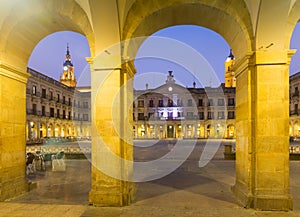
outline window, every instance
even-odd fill
[[[148,113],[148,119],[151,120],[149,119],[154,120],[154,113]]]
[[[209,105],[207,106],[214,106],[214,102],[213,99],[209,99]]]
[[[298,114],[298,104],[295,104],[294,107],[295,114]]]
[[[50,117],[54,117],[54,108],[50,108]]]
[[[203,99],[199,99],[198,102],[198,106],[201,107],[203,106]]]
[[[159,100],[158,102],[158,106],[161,107],[163,107],[163,100]]]
[[[42,116],[46,116],[45,107],[46,106],[42,106]]]
[[[88,108],[88,102],[83,102],[83,108]]]
[[[37,113],[37,105],[36,104],[32,104],[32,114],[36,115]]]
[[[83,121],[88,121],[88,114],[83,114]]]
[[[78,114],[78,120],[80,120],[80,114]]]
[[[193,118],[193,112],[187,112],[187,117],[191,118],[192,116]]]
[[[207,119],[214,119],[214,112],[208,112]]]
[[[63,112],[63,119],[66,119],[66,113],[64,109]]]
[[[144,100],[138,100],[138,107],[144,107]]]
[[[73,115],[73,119],[76,119],[76,113],[74,111]]]
[[[173,117],[173,112],[168,112],[168,119],[172,119]]]
[[[68,98],[68,105],[72,106],[71,105],[71,98]]]
[[[168,107],[172,107],[173,105],[173,100],[172,99],[168,99]]]
[[[71,120],[71,112],[69,110],[68,115],[68,119]]]
[[[224,99],[218,99],[218,106],[224,106]]]
[[[182,100],[181,99],[177,99],[177,106],[182,106]]]
[[[219,112],[218,113],[218,119],[225,119],[225,116],[223,111]]]
[[[229,111],[228,114],[228,119],[234,119],[235,117],[235,112],[233,111]]]
[[[138,120],[144,120],[144,113],[138,113]]]
[[[60,94],[57,94],[57,102],[60,102]]]
[[[45,100],[46,96],[46,89],[43,88],[42,91],[42,98],[44,98]]]
[[[198,112],[198,116],[200,120],[204,120],[204,112]]]
[[[80,101],[78,101],[77,106],[78,104],[78,108],[80,108],[81,104],[80,106]]]
[[[32,94],[35,95],[36,95],[36,86],[34,84],[32,87]]]
[[[234,106],[235,105],[235,101],[234,98],[229,98],[228,101],[228,106]]]
[[[60,118],[60,109],[57,109],[57,118]]]
[[[53,100],[53,92],[52,91],[48,92],[50,93],[50,100]]]
[[[154,107],[154,104],[152,99],[150,100],[149,101],[149,107]]]
[[[192,99],[188,99],[188,106],[192,106],[193,102],[192,104]]]
[[[299,96],[299,92],[298,87],[295,87],[294,90],[294,92],[292,96],[294,97],[298,97]]]
[[[66,102],[66,100],[64,99],[66,99],[64,95],[63,97],[63,104],[67,103]]]

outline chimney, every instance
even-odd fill
[[[149,86],[148,82],[147,84],[146,82],[146,90],[148,90]]]

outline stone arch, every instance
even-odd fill
[[[55,124],[54,129],[54,137],[60,137],[61,135],[61,125],[59,124]]]
[[[205,27],[219,33],[230,45],[238,58],[242,57],[254,48],[253,31],[250,19],[250,15],[244,2],[235,0],[233,4],[226,2],[207,2],[191,1],[187,3],[184,1],[178,1],[175,3],[172,1],[152,1],[145,6],[145,2],[141,0],[137,0],[128,11],[124,24],[122,36],[123,40],[139,37],[148,36],[161,29],[177,25],[182,25],[191,24]],[[126,45],[124,47],[124,56],[134,59],[136,53],[139,47],[145,38],[144,39],[131,41]],[[220,25],[219,19],[214,18],[219,17],[224,23],[224,25]],[[195,19],[195,17],[199,17],[201,13],[201,19]],[[190,11],[188,16],[185,11]],[[225,24],[227,28],[223,28]],[[230,34],[234,32],[237,34]]]
[[[40,124],[40,138],[46,137],[47,135],[47,130],[46,123],[42,122]]]
[[[235,128],[234,124],[228,124],[227,127],[226,134],[226,138],[235,138]]]
[[[294,125],[293,132],[294,136],[299,136],[300,135],[299,131],[300,127],[299,129],[300,126],[298,121],[295,121],[293,127]]]
[[[48,132],[47,133],[48,137],[54,137],[55,136],[54,131],[54,124],[50,123],[49,122],[47,130]]]
[[[7,136],[15,140],[16,144],[10,152],[5,152],[10,145],[0,138],[1,143],[4,147],[1,154],[5,154],[15,160],[13,164],[6,164],[0,159],[0,172],[6,171],[14,171],[13,173],[9,173],[6,178],[1,179],[0,184],[0,201],[13,197],[29,189],[25,176],[25,160],[14,156],[24,156],[25,142],[24,140],[27,127],[27,134],[30,127],[26,126],[26,117],[25,113],[26,109],[26,83],[29,75],[26,71],[29,58],[34,48],[39,41],[52,33],[65,30],[77,32],[86,36],[89,43],[91,56],[93,56],[94,50],[94,35],[92,25],[88,16],[84,10],[77,1],[73,0],[60,1],[58,0],[49,1],[41,0],[30,0],[26,1],[18,0],[1,3],[0,9],[1,13],[0,24],[0,75],[1,97],[0,101],[6,101],[1,106],[1,111],[12,111],[10,117],[1,117],[0,123],[5,123],[11,128],[14,133]],[[54,136],[54,124],[50,123],[46,128],[47,136]],[[17,187],[11,188],[12,185]]]
[[[28,139],[30,140],[34,140],[38,138],[37,126],[37,122],[35,121],[28,121],[27,123]]]
[[[223,138],[225,137],[226,129],[226,125],[225,125],[222,123],[216,123],[214,127],[215,131],[215,133],[214,133],[216,138]]]
[[[215,133],[214,128],[212,124],[208,124],[206,127],[206,136],[207,138],[212,137],[216,136],[215,135]]]
[[[67,127],[67,135],[68,137],[72,137],[73,136],[72,131],[72,124],[68,124]]]
[[[86,14],[82,8],[74,1],[70,0],[66,1],[52,0],[54,1],[43,1],[29,0],[25,2],[21,1],[15,1],[11,3],[12,10],[6,15],[1,29],[0,44],[0,48],[1,52],[0,55],[2,62],[19,69],[26,71],[27,63],[34,48],[39,41],[45,37],[55,32],[66,30],[77,32],[86,36],[91,48],[91,56],[94,52],[93,46],[94,44],[94,39],[92,27]]]
[[[290,11],[289,9],[288,17],[286,23],[285,41],[284,41],[286,49],[287,47],[288,49],[291,41],[291,37],[295,27],[298,21],[299,23],[300,19],[300,1],[293,1],[290,6]]]
[[[67,128],[66,124],[62,124],[61,127],[61,137],[67,137]]]

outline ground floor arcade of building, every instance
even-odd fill
[[[27,120],[26,127],[26,140],[28,141],[32,141],[41,139],[47,137],[90,137],[91,135],[91,129],[90,122],[79,121],[65,120],[53,120],[33,119],[29,119],[31,120]]]
[[[235,121],[169,121],[161,121],[150,123],[142,121],[137,121],[133,127],[133,138],[138,139],[150,139],[157,138],[155,139],[174,138],[180,139],[189,138],[236,138]]]

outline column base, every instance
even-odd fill
[[[266,211],[289,211],[293,209],[293,202],[292,198],[288,195],[270,195],[256,196],[251,194],[247,194],[245,190],[246,189],[241,186],[236,184],[237,185],[232,186],[232,190],[239,204],[241,204],[243,207]]]
[[[92,189],[89,194],[89,204],[93,206],[102,207],[116,207],[127,206],[131,204],[134,199],[135,195],[135,187],[132,183],[132,187],[130,188],[129,192],[125,193],[116,193],[110,192],[104,193],[100,190],[94,190]]]
[[[36,188],[36,183],[29,182],[25,179],[22,179],[18,180],[13,180],[8,183],[9,182],[1,183],[0,186],[0,201],[4,201],[15,197],[25,193]]]

